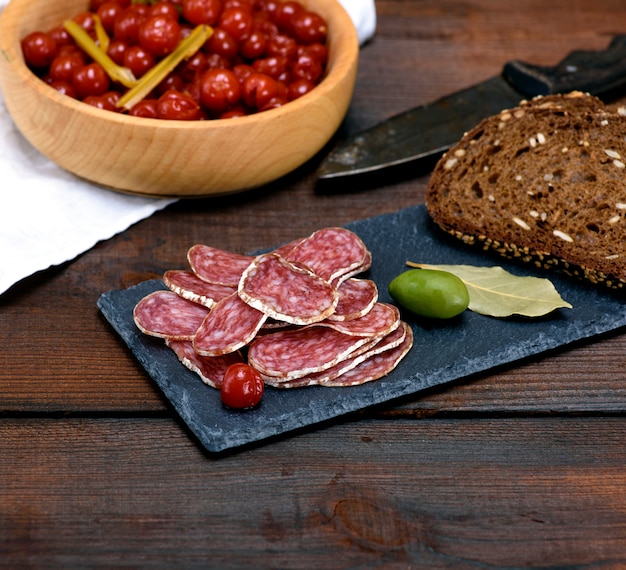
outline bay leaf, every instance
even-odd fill
[[[560,308],[572,308],[571,304],[563,300],[551,281],[547,279],[530,276],[519,276],[511,274],[499,266],[487,267],[464,265],[435,265],[406,262],[409,266],[421,268],[436,269],[454,274],[464,282],[468,290],[470,299],[469,309],[479,314],[496,317],[505,317],[515,315],[531,317],[540,317]]]

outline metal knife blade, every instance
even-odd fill
[[[511,107],[517,106],[523,98],[577,90],[599,95],[609,93],[626,84],[626,35],[615,36],[606,50],[594,51],[575,50],[555,66],[538,66],[519,61],[506,62],[501,74],[484,82],[396,115],[339,143],[322,162],[317,171],[318,179],[332,179],[366,173],[441,154],[461,138],[463,134],[483,119]]]

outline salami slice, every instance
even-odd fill
[[[339,297],[337,305],[333,314],[329,315],[328,319],[335,321],[347,321],[361,317],[369,312],[377,301],[378,297],[378,290],[376,285],[372,280],[364,279],[351,278],[344,281],[339,285],[338,290]]]
[[[192,341],[184,341],[166,340],[166,344],[175,352],[178,358],[183,365],[197,374],[205,384],[214,388],[220,389],[222,384],[225,371],[231,364],[238,363],[243,363],[245,360],[239,351],[220,356],[214,357],[201,356],[194,350]]]
[[[299,238],[293,241],[284,244],[273,250],[273,254],[274,253],[281,256],[286,258],[287,256],[294,248],[297,245],[306,238]]]
[[[346,280],[354,276],[364,272],[368,270],[371,266],[372,258],[371,253],[368,251],[366,255],[361,264],[337,276],[332,280],[332,284],[337,287],[338,287]]]
[[[195,274],[191,271],[185,270],[167,270],[163,276],[163,281],[166,286],[180,296],[184,298],[207,307],[211,308],[220,300],[233,293],[236,289],[232,287],[207,282],[202,280]]]
[[[166,270],[162,280],[169,290],[155,292],[145,297],[135,306],[133,316],[138,328],[148,335],[162,337],[184,366],[196,373],[205,384],[220,389],[226,367],[233,363],[246,361],[259,371],[268,385],[285,388],[314,385],[325,386],[349,386],[361,384],[388,374],[412,346],[413,339],[411,329],[401,321],[398,307],[378,301],[378,288],[372,280],[354,276],[369,269],[373,259],[362,240],[354,233],[343,228],[330,227],[320,230],[304,238],[291,241],[268,253],[256,256],[239,255],[202,244],[193,245],[188,251],[189,270]]]
[[[327,369],[351,356],[355,351],[373,339],[347,335],[328,327],[312,325],[287,331],[280,331],[257,337],[250,345],[248,355],[249,364],[255,368],[265,377],[271,377],[276,381],[298,378]]]
[[[242,255],[222,250],[201,244],[196,244],[189,249],[187,255],[188,261],[193,272],[201,279],[210,283],[229,286],[236,288],[243,272],[253,260],[255,257]]]
[[[242,301],[236,292],[219,301],[211,310],[209,314],[197,331],[193,339],[193,346],[197,353],[204,356],[218,356],[236,351],[246,345],[254,338],[266,319],[266,315]]]
[[[258,256],[243,273],[238,288],[239,295],[246,303],[271,317],[291,324],[304,325],[321,321],[334,312],[339,297],[337,290],[326,281],[308,269],[287,261],[279,255],[271,253]]]
[[[304,377],[284,382],[276,382],[271,378],[266,378],[265,383],[281,389],[302,387],[314,385],[324,385],[329,382],[333,381],[346,372],[357,366],[362,362],[376,354],[392,349],[400,345],[404,340],[407,334],[408,325],[402,322],[401,326],[397,327],[394,331],[370,344],[367,349],[343,361],[342,361],[328,369],[320,372],[310,374]]]
[[[321,385],[328,387],[346,387],[359,385],[382,378],[394,370],[411,348],[413,344],[413,336],[412,331],[408,325],[405,325],[407,333],[403,341],[400,345],[393,349],[376,354],[366,359],[355,367],[345,372],[333,380],[324,381]]]
[[[140,300],[134,308],[133,315],[137,327],[146,334],[162,338],[180,340],[192,340],[200,326],[209,313],[209,309],[203,306],[183,298],[170,290],[160,290],[149,294]]]
[[[338,331],[348,335],[364,336],[369,337],[381,337],[391,332],[397,328],[400,323],[400,313],[398,308],[393,305],[382,303],[375,303],[371,310],[363,316],[349,321],[333,321],[329,319],[322,322],[320,325],[331,327]]]
[[[322,278],[330,282],[343,276],[358,268],[363,268],[369,253],[365,245],[357,235],[350,231],[343,228],[326,228],[317,231],[294,247],[287,255],[288,261],[295,261],[305,265]]]

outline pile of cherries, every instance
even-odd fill
[[[214,32],[198,51],[180,64],[162,80],[156,89],[127,112],[134,116],[179,120],[215,119],[241,116],[281,106],[307,93],[322,80],[328,57],[326,42],[327,24],[319,14],[292,0],[143,0],[91,0],[89,10],[78,14],[72,19],[96,40],[96,13],[109,39],[106,53],[119,66],[128,67],[138,80],[161,59],[174,51],[181,41],[198,25],[210,25]],[[63,26],[49,30],[32,32],[21,40],[25,63],[41,78],[60,92],[102,109],[120,111],[116,104],[127,88],[111,80],[104,68],[81,50]]]

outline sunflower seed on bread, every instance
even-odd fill
[[[598,98],[579,92],[538,97],[484,120],[470,131],[438,161],[429,181],[426,197],[426,207],[433,220],[443,229],[468,243],[481,243],[485,249],[493,249],[508,257],[515,257],[546,268],[555,266],[570,274],[619,289],[626,285],[626,106],[605,106]]]

